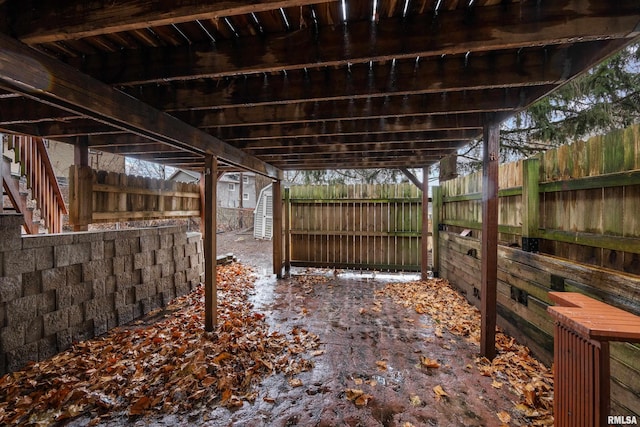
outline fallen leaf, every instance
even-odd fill
[[[302,380],[301,380],[298,378],[293,378],[288,381],[288,382],[291,387],[301,387],[303,384]]]
[[[436,396],[436,399],[439,400],[443,397],[448,397],[448,395],[443,389],[440,385],[438,385],[434,387],[433,390]]]
[[[421,400],[418,395],[414,395],[410,397],[410,402],[412,406],[416,407],[421,405],[422,404]]]
[[[355,399],[354,402],[356,405],[357,406],[366,406],[368,403],[373,397],[372,395],[368,394],[362,394]]]
[[[146,396],[142,396],[133,403],[129,409],[129,415],[140,415],[146,412],[151,406],[151,399]]]
[[[501,422],[506,424],[510,422],[511,421],[511,417],[510,414],[505,411],[501,411],[496,414]]]
[[[387,366],[387,362],[385,361],[376,361],[376,366],[377,366],[379,370],[385,371],[388,369]]]
[[[439,368],[441,365],[436,361],[438,360],[431,359],[425,356],[421,356],[420,358],[421,366],[428,368]]]
[[[502,388],[503,384],[502,382],[499,382],[495,380],[491,383],[492,387],[498,389]]]
[[[357,389],[345,389],[345,396],[347,400],[351,401],[358,406],[366,406],[373,397],[372,395],[366,394],[363,390]]]

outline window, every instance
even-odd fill
[[[235,183],[229,183],[229,191],[231,192],[235,192]]]
[[[248,184],[249,182],[249,177],[245,175],[243,177],[243,182],[244,184]]]
[[[249,200],[249,194],[247,193],[243,193],[243,200]]]

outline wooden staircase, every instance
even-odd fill
[[[20,177],[15,178],[11,173],[11,160],[3,155],[0,164],[0,173],[3,190],[3,200],[6,194],[13,207],[9,209],[24,215],[24,230],[29,234],[39,234],[41,224],[51,233],[61,233],[63,215],[68,213],[44,143],[42,138],[26,136],[8,135],[8,149],[13,149],[15,154],[15,162],[20,164]],[[31,196],[40,212],[40,221],[34,222],[33,207],[28,206],[28,193],[19,191],[19,178],[26,177],[28,187],[31,191]],[[4,209],[0,205],[0,212]]]

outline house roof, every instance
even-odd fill
[[[205,154],[215,154],[221,162],[221,170],[247,170],[279,178],[282,170],[429,166],[481,136],[483,124],[505,120],[633,41],[640,33],[640,7],[637,0],[605,2],[598,0],[525,1],[503,0],[236,0],[222,1],[183,0],[177,3],[158,0],[103,1],[97,0],[66,0],[60,3],[31,0],[0,0],[0,131],[32,134],[197,171],[202,170]]]

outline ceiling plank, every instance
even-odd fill
[[[175,111],[171,114],[189,123],[205,123],[213,127],[250,126],[268,123],[297,123],[344,119],[400,117],[410,115],[430,115],[460,113],[511,111],[524,107],[529,99],[541,96],[553,89],[554,85],[545,85],[540,87],[525,87],[422,94],[413,96],[385,96],[333,101],[301,102],[286,104],[264,105],[207,110]]]
[[[255,172],[274,178],[281,176],[281,171],[231,146],[208,134],[184,123],[96,80],[82,74],[68,66],[28,47],[22,43],[0,34],[0,82],[11,87],[18,93],[86,116],[126,131],[132,132],[182,149],[200,154],[209,153],[223,158],[228,162]]]
[[[300,124],[245,126],[214,128],[208,129],[220,138],[227,141],[261,139],[277,139],[286,136],[309,136],[316,135],[333,136],[355,134],[360,135],[395,132],[420,132],[426,130],[482,129],[483,123],[481,114],[477,113],[413,117],[412,116],[387,119],[370,119],[327,121],[312,125],[304,123]]]
[[[362,135],[322,136],[305,136],[276,138],[263,140],[240,140],[233,143],[233,145],[244,150],[258,153],[262,151],[276,150],[280,148],[297,148],[301,150],[308,150],[316,147],[321,150],[327,145],[342,144],[349,146],[357,146],[365,144],[383,144],[409,142],[429,142],[469,140],[480,135],[477,130],[456,130],[405,132],[394,132]],[[119,133],[115,135],[93,135],[89,137],[88,145],[92,148],[108,150],[112,147],[122,147],[151,145],[152,149],[157,143],[136,135]]]
[[[22,123],[32,123],[55,120],[71,120],[79,118],[81,116],[33,100],[33,99],[22,97],[14,97],[12,98],[0,99],[0,125],[8,125]]]
[[[240,77],[223,81],[206,81],[184,82],[177,86],[161,85],[144,86],[126,91],[132,95],[163,110],[176,110],[192,108],[219,108],[245,105],[252,106],[305,102],[346,100],[393,95],[410,95],[468,90],[479,90],[542,85],[561,84],[583,70],[585,65],[594,56],[591,51],[608,53],[607,46],[629,43],[625,38],[621,40],[587,42],[555,49],[538,49],[522,52],[508,51],[497,54],[451,56],[415,61],[404,60],[379,64],[360,64],[341,69],[326,68],[321,70],[296,71],[285,75]]]
[[[259,74],[312,68],[423,57],[432,57],[553,45],[617,38],[632,38],[639,34],[638,0],[618,0],[615,5],[599,0],[569,0],[561,2],[520,2],[475,8],[472,15],[465,9],[418,15],[404,19],[400,17],[385,18],[376,23],[371,21],[349,22],[347,26],[310,27],[285,34],[263,37],[249,37],[206,44],[145,49],[134,55],[127,51],[70,58],[69,62],[84,72],[110,84],[133,85],[200,78],[218,78],[247,74]]]
[[[430,115],[454,113],[488,112],[517,110],[527,105],[529,99],[541,96],[553,89],[553,84],[539,87],[526,87],[422,94],[414,96],[386,96],[333,101],[301,102],[287,104],[265,105],[204,110],[178,111],[171,112],[173,116],[188,123],[205,123],[213,127],[228,127],[240,125],[258,125],[268,123],[296,123],[343,119],[400,117],[410,115]],[[61,120],[72,120],[79,116],[24,98],[20,98],[15,102],[4,102],[0,100],[0,124],[10,124],[16,122],[34,122],[54,119]]]
[[[15,24],[12,30],[16,37],[26,43],[33,44],[70,40],[110,33],[143,29],[150,27],[175,24],[198,20],[217,19],[223,17],[267,11],[275,9],[327,2],[336,0],[264,0],[257,2],[253,0],[184,0],[178,2],[159,0],[142,0],[110,1],[107,6],[104,1],[96,0],[68,1],[65,8],[57,2],[37,2],[27,1],[17,2],[13,20]]]

